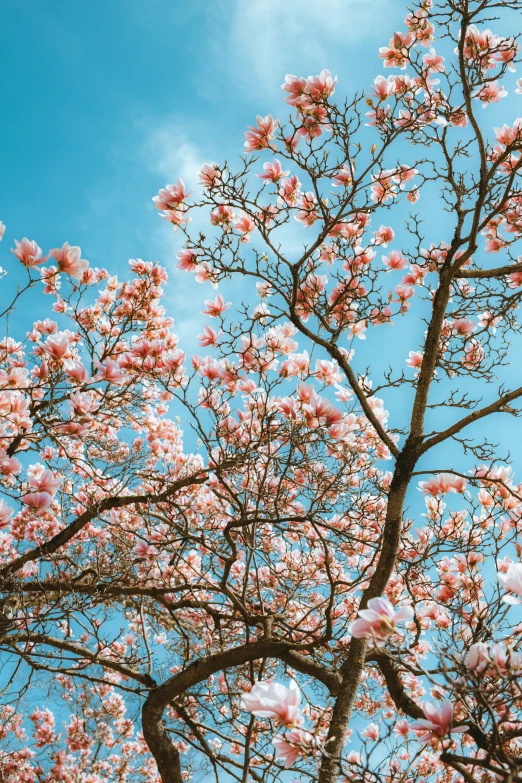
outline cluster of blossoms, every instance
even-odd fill
[[[301,696],[300,689],[292,679],[288,687],[275,683],[264,681],[259,682],[254,685],[250,692],[243,693],[241,705],[244,710],[259,718],[266,718],[276,720],[285,728],[284,734],[276,735],[272,741],[278,757],[283,759],[285,768],[290,767],[300,755],[311,755],[317,752],[321,747],[320,740],[302,727],[304,717],[300,710]]]
[[[204,163],[192,194],[181,180],[160,190],[153,203],[182,239],[176,267],[216,290],[196,305],[199,352],[186,357],[164,307],[167,272],[159,263],[133,259],[124,279],[89,264],[68,242],[45,255],[36,242],[24,238],[12,248],[29,289],[41,285],[52,316],[6,330],[0,346],[0,644],[30,682],[53,683],[69,713],[64,721],[48,704],[22,715],[12,708],[17,682],[8,683],[0,713],[0,778],[12,783],[181,783],[214,772],[244,780],[286,779],[288,767],[319,783],[370,779],[375,783],[456,783],[479,773],[503,783],[517,781],[522,724],[521,657],[515,604],[522,603],[522,489],[487,441],[470,442],[467,426],[517,412],[522,390],[497,382],[519,331],[515,313],[522,297],[522,260],[511,249],[522,235],[521,120],[481,133],[475,111],[501,99],[518,55],[517,42],[482,29],[475,14],[419,0],[379,55],[384,67],[398,69],[343,105],[333,102],[338,80],[325,70],[311,77],[286,76],[282,89],[294,113],[287,126],[268,114],[248,129],[239,173],[226,164]],[[425,189],[429,206],[443,201],[451,227],[409,213]],[[441,24],[456,45],[455,61],[435,40]],[[228,279],[241,280],[242,304],[235,300]],[[5,314],[10,317],[24,291],[20,286]],[[399,404],[387,404],[393,390],[404,391]],[[141,723],[128,717],[140,701]],[[385,340],[394,321],[400,336]]]

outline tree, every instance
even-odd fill
[[[484,29],[497,15],[508,30],[521,0],[419,0],[379,56],[395,75],[376,78],[371,91],[335,104],[336,81],[327,71],[307,79],[287,75],[283,88],[293,113],[286,125],[261,115],[246,134],[245,152],[236,166],[204,164],[197,198],[180,181],[161,190],[154,203],[185,239],[177,266],[202,282],[238,292],[238,280],[245,300],[234,308],[220,292],[201,311],[219,326],[205,325],[199,339],[207,353],[186,360],[161,301],[167,274],[157,263],[134,260],[126,282],[90,266],[68,242],[45,257],[36,242],[24,239],[12,249],[28,275],[2,316],[6,327],[0,347],[1,476],[1,641],[4,657],[1,781],[109,783],[198,780],[285,781],[289,766],[305,781],[522,781],[522,663],[515,603],[522,603],[521,490],[504,455],[480,432],[491,416],[518,416],[522,386],[514,387],[506,368],[517,345],[517,310],[522,294],[522,261],[513,248],[522,235],[522,119],[493,130],[478,121],[481,108],[504,98],[518,54],[517,40]],[[19,303],[41,282],[54,314],[20,335]],[[410,358],[394,347],[390,369],[364,347],[381,333],[384,346],[394,320]],[[440,236],[429,207],[423,220],[415,205],[420,196],[448,212]],[[48,688],[50,702],[23,717],[36,695]],[[389,417],[386,407],[398,397],[404,414]],[[190,227],[206,219],[205,234]]]

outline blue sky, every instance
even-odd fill
[[[37,240],[44,250],[66,241],[80,246],[91,263],[123,272],[129,257],[157,258],[172,272],[177,241],[153,209],[150,199],[162,185],[181,177],[190,183],[204,160],[232,158],[243,148],[243,132],[258,112],[285,116],[287,112],[280,86],[287,72],[308,75],[326,67],[339,75],[343,92],[370,82],[379,66],[377,51],[400,22],[404,11],[397,2],[395,15],[386,0],[307,0],[229,0],[180,2],[176,0],[94,0],[84,3],[5,0],[0,9],[0,55],[3,78],[2,99],[5,119],[0,128],[1,169],[0,217],[7,226],[6,241],[26,235]],[[192,317],[183,297],[170,290],[178,324]],[[189,276],[176,277],[183,287],[190,287]]]
[[[180,177],[193,186],[202,161],[234,159],[242,149],[244,131],[258,113],[284,117],[288,112],[280,88],[286,72],[307,76],[326,68],[338,75],[340,95],[367,87],[383,69],[377,51],[402,24],[406,4],[395,0],[189,0],[90,0],[86,4],[69,0],[4,0],[0,5],[0,57],[3,121],[0,125],[0,218],[8,228],[0,252],[0,265],[9,270],[16,263],[7,248],[24,236],[35,239],[45,251],[66,241],[82,247],[84,258],[123,277],[130,257],[159,260],[169,270],[168,305],[185,348],[195,348],[194,336],[205,320],[199,313],[203,300],[212,293],[194,283],[191,277],[175,270],[175,255],[181,241],[157,215],[150,200],[160,187]],[[402,363],[416,344],[409,327],[402,323],[395,329],[369,335],[359,369],[385,355]],[[520,454],[520,423],[499,415],[483,430],[502,440],[515,456]],[[481,115],[491,126],[515,119],[522,100],[511,91],[508,99]],[[399,417],[404,411],[404,397],[386,405]],[[429,459],[429,468],[447,468],[449,464]],[[414,489],[409,502],[420,507]],[[414,333],[420,338],[423,330],[417,322]],[[515,383],[518,368],[510,374]]]
[[[259,112],[284,118],[288,112],[280,86],[286,73],[312,74],[326,67],[339,76],[339,93],[343,95],[368,86],[383,69],[377,51],[403,23],[405,3],[386,0],[192,0],[187,4],[174,0],[91,0],[85,3],[4,0],[0,8],[0,55],[3,77],[4,122],[0,126],[2,185],[0,192],[0,217],[7,226],[0,262],[7,269],[15,262],[7,251],[14,238],[33,237],[45,251],[66,241],[79,245],[90,262],[124,276],[128,258],[158,259],[171,273],[166,300],[183,345],[189,350],[196,348],[195,336],[205,320],[198,311],[212,289],[196,285],[191,277],[175,270],[175,255],[181,241],[157,215],[150,200],[159,187],[180,177],[192,187],[202,161],[235,159],[243,146],[243,132]],[[371,353],[375,348],[404,362],[410,349],[417,349],[409,323],[394,330],[380,330],[367,340],[361,370],[374,358]],[[508,99],[484,112],[483,119],[491,126],[513,121],[521,99],[511,91]],[[498,416],[494,427],[507,436],[513,432],[512,420]],[[389,403],[399,413],[404,400]],[[416,323],[415,338],[422,337],[422,326]]]

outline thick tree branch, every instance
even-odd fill
[[[512,264],[510,265],[506,265],[488,270],[465,269],[461,269],[455,274],[455,278],[478,279],[488,279],[501,277],[516,272],[522,271],[522,264]]]
[[[20,633],[7,636],[4,640],[5,644],[9,643],[26,642],[33,644],[39,644],[48,645],[60,650],[72,653],[96,665],[116,671],[126,677],[131,678],[149,688],[154,687],[156,684],[153,678],[146,674],[139,672],[112,659],[105,658],[77,643],[64,640],[44,634],[36,633]]]
[[[142,504],[159,503],[165,501],[179,490],[195,484],[204,483],[207,479],[207,471],[199,471],[193,475],[172,483],[166,491],[157,495],[133,495],[111,498],[101,502],[95,508],[89,509],[79,516],[63,530],[48,541],[31,550],[26,552],[0,569],[0,577],[6,577],[21,569],[28,562],[33,561],[43,556],[52,554],[69,542],[91,521],[102,513],[115,508],[124,508],[136,504]]]
[[[503,412],[512,412],[503,410],[510,402],[522,396],[522,387],[519,388],[500,397],[496,401],[485,407],[473,412],[445,430],[433,436],[424,442],[419,450],[421,454],[426,452],[434,446],[439,444],[456,434],[469,425],[486,417],[494,413]]]
[[[342,678],[339,673],[322,664],[315,662],[310,658],[294,650],[290,650],[278,656],[281,660],[293,668],[302,673],[313,677],[324,684],[328,689],[332,696],[337,695],[342,683]]]
[[[163,715],[165,708],[192,687],[206,680],[212,675],[228,668],[239,666],[252,661],[268,657],[279,658],[292,647],[289,643],[269,639],[259,641],[199,659],[161,685],[152,689],[144,704],[142,712],[142,723],[144,736],[148,746],[156,761],[163,783],[182,783],[182,775],[179,754],[169,738],[163,720]]]

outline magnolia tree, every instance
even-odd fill
[[[519,49],[511,30],[522,0],[420,0],[379,55],[390,73],[354,97],[335,102],[336,80],[326,71],[308,79],[287,75],[283,88],[292,115],[286,124],[268,115],[246,132],[245,151],[236,165],[204,164],[198,190],[188,194],[182,181],[162,189],[153,202],[184,239],[177,266],[214,290],[202,307],[201,355],[185,356],[161,301],[167,274],[157,263],[134,260],[125,281],[89,264],[68,242],[44,257],[36,242],[22,239],[12,250],[25,277],[2,316],[5,329],[0,345],[0,641],[4,660],[0,720],[0,780],[11,783],[177,783],[204,780],[405,783],[409,781],[522,781],[522,653],[516,603],[522,602],[522,489],[502,455],[481,433],[486,417],[517,415],[522,393],[508,365],[522,290],[522,260],[514,247],[522,235],[522,119],[493,129],[483,108],[522,88],[513,75]],[[23,324],[24,297],[34,305],[37,287],[49,306],[48,318]],[[390,349],[386,368],[378,351],[367,352],[375,333]],[[402,343],[385,342],[395,320]],[[240,290],[244,292],[233,308],[223,293]],[[508,35],[487,29],[497,15]],[[433,218],[434,204],[445,210],[439,228]],[[389,399],[399,412],[388,418]]]

